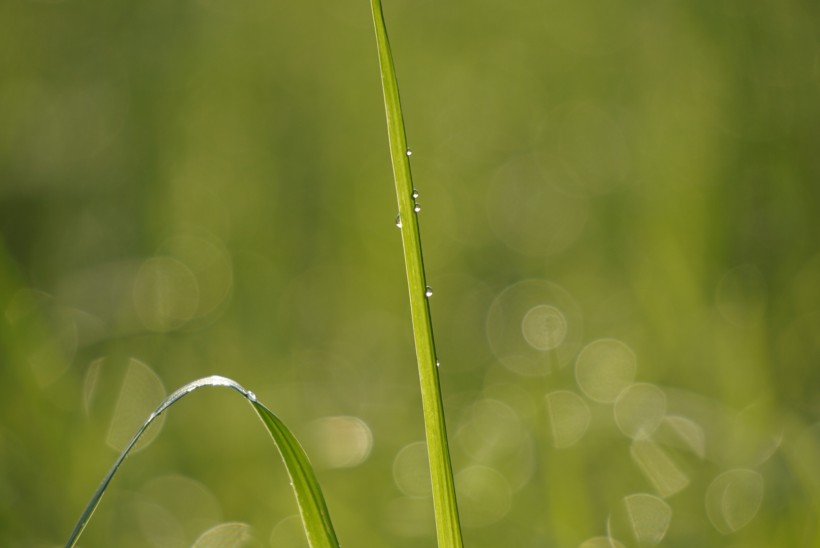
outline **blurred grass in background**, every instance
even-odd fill
[[[413,155],[446,406],[467,546],[577,546],[589,538],[611,535],[628,546],[811,546],[820,542],[820,105],[820,8],[813,2],[473,2],[467,5],[401,0],[385,4]],[[283,418],[311,454],[343,545],[409,547],[434,545],[420,406],[371,21],[367,2],[294,3],[220,0],[113,2],[8,0],[0,8],[0,545],[59,546],[121,445],[166,393],[195,378],[217,373],[236,378]],[[231,396],[203,393],[174,408],[156,441],[128,461],[85,533],[84,546],[186,546],[232,537],[252,546],[298,546],[304,542],[283,468],[261,425]]]

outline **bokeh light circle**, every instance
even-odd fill
[[[191,269],[179,260],[169,257],[154,257],[145,261],[137,273],[133,285],[133,303],[138,316],[146,329],[158,332],[164,332],[180,328],[193,317],[199,306],[199,289],[197,280]]]
[[[556,348],[562,344],[567,335],[567,320],[558,308],[548,305],[537,305],[528,311],[522,321],[522,333],[526,341],[536,350],[547,351]]]
[[[749,524],[758,512],[762,503],[764,492],[764,481],[760,473],[749,469],[732,469],[721,474],[712,481],[707,490],[705,500],[707,514],[714,527],[723,534],[729,534],[739,530]]]
[[[414,498],[428,497],[432,495],[432,491],[426,444],[424,441],[410,443],[402,448],[396,455],[393,462],[393,476],[395,484],[404,495]]]
[[[625,496],[621,503],[614,507],[607,520],[607,528],[610,537],[629,539],[635,542],[632,545],[642,548],[656,546],[663,540],[669,529],[673,515],[673,510],[667,502],[657,496],[645,493],[639,493]]]
[[[667,406],[666,395],[662,390],[653,384],[647,383],[636,383],[623,390],[618,396],[614,403],[613,411],[616,424],[623,434],[633,439],[642,439],[647,438],[655,432],[665,417]]]
[[[316,464],[328,468],[350,468],[360,465],[369,457],[373,444],[373,437],[369,426],[360,418],[352,416],[331,416],[314,420],[308,427],[305,441]]]
[[[278,522],[273,528],[269,539],[270,545],[274,547],[299,548],[310,548],[301,518],[298,514],[287,517]]]
[[[509,513],[512,505],[512,491],[509,484],[502,474],[496,470],[486,466],[475,465],[465,468],[456,475],[456,487],[463,526],[470,528],[487,526],[497,522]]]
[[[223,548],[227,547],[236,548],[240,548],[247,547],[253,543],[254,539],[251,526],[245,523],[237,522],[225,522],[209,529],[200,535],[191,547],[194,548]]]
[[[592,400],[601,403],[613,403],[620,393],[631,384],[635,376],[637,367],[635,354],[627,345],[620,341],[613,339],[600,339],[587,345],[577,357],[575,371],[577,383],[586,396]]]
[[[498,170],[487,189],[486,200],[488,222],[497,237],[506,245],[518,252],[532,256],[547,256],[557,254],[572,245],[581,235],[589,217],[589,202],[582,195],[563,191],[551,176],[546,176],[532,156],[523,156],[509,161]]]
[[[487,315],[486,332],[491,349],[499,361],[511,371],[524,376],[540,376],[548,374],[568,364],[580,347],[582,335],[582,318],[580,310],[572,296],[560,286],[549,281],[533,279],[516,283],[503,290],[494,300]]]

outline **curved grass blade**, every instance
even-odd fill
[[[448,444],[428,299],[429,289],[426,283],[417,214],[416,199],[409,163],[409,155],[395,71],[380,0],[370,0],[376,34],[389,138],[390,150],[399,208],[399,218],[397,224],[401,230],[410,297],[411,312],[421,388],[428,452],[432,481],[438,544],[441,548],[457,548],[463,546]]]
[[[255,395],[231,379],[215,375],[194,381],[178,389],[161,403],[140,428],[120,455],[102,481],[79,519],[66,544],[66,548],[73,548],[98,505],[110,482],[130,452],[146,430],[155,419],[184,396],[200,388],[208,386],[222,386],[230,388],[240,393],[250,402],[270,433],[282,457],[291,481],[309,543],[312,548],[338,548],[339,544],[320,487],[307,457],[297,440],[281,420],[262,404],[258,402]]]

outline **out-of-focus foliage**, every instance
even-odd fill
[[[447,2],[385,1],[413,157],[441,373],[467,546],[509,546],[627,546],[810,546],[820,542],[820,152],[820,9],[815,2]],[[411,547],[435,545],[418,393],[369,5],[363,2],[6,0],[0,11],[0,545],[59,546],[121,445],[170,388],[213,373],[237,378],[290,425],[315,463],[342,545]],[[304,539],[285,474],[259,425],[232,398],[216,393],[186,402],[124,467],[83,536],[83,546],[206,546],[228,541],[251,546],[298,546]]]

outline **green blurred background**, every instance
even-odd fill
[[[820,547],[820,4],[809,0],[436,2],[431,0],[384,0],[412,151],[445,402],[468,547],[574,547],[593,537],[615,537],[625,546]],[[424,459],[422,419],[376,55],[368,1],[345,2],[3,0],[0,14],[0,546],[59,546],[124,442],[162,397],[187,381],[214,373],[232,377],[257,394],[301,439],[315,465],[343,546],[433,547],[435,543]],[[292,494],[275,448],[245,402],[229,392],[205,389],[172,408],[155,440],[126,462],[80,541],[83,546],[269,546],[304,546]]]

